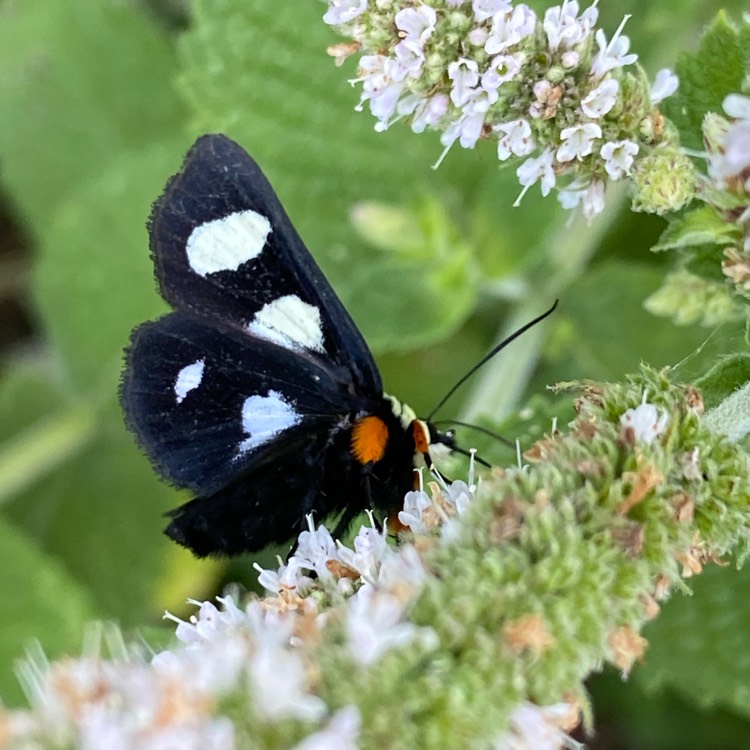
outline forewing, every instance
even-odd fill
[[[258,337],[250,348],[245,336],[234,329],[185,312],[176,312],[137,328],[133,335],[120,395],[127,421],[142,447],[162,475],[176,486],[188,488],[201,495],[210,495],[244,477],[251,477],[253,470],[296,450],[310,435],[326,437],[358,406],[355,397],[347,392],[347,373],[303,352],[294,352]]]
[[[304,351],[348,368],[352,385],[368,393],[382,393],[380,376],[365,341],[300,238],[260,168],[241,147],[223,135],[207,135],[199,138],[188,154],[180,172],[169,183],[162,197],[155,203],[150,224],[150,240],[161,294],[175,309],[193,312],[229,323],[251,336],[273,340],[291,350]]]

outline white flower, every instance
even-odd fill
[[[727,115],[735,119],[746,120],[750,121],[750,97],[738,94],[731,94],[726,96],[723,102],[723,108]]]
[[[619,82],[612,78],[605,80],[597,87],[590,92],[581,102],[581,109],[586,116],[594,119],[601,117],[609,112],[616,102],[619,89]]]
[[[348,23],[364,13],[367,8],[367,0],[329,0],[330,5],[329,8],[323,17],[324,22],[330,25],[338,25]]]
[[[404,88],[404,84],[393,80],[386,72],[386,67],[397,63],[391,58],[387,58],[382,55],[365,55],[360,59],[359,66],[361,78],[351,82],[362,81],[363,89],[357,109],[361,111],[364,102],[370,100],[370,111],[379,121],[374,128],[379,131],[385,130],[389,125],[389,121],[395,112],[399,99]]]
[[[385,534],[380,532],[376,528],[363,526],[353,541],[354,550],[341,546],[339,550],[339,556],[342,563],[355,570],[366,580],[376,580],[383,559],[392,551],[388,546]]]
[[[581,206],[584,217],[589,221],[604,210],[605,202],[605,185],[603,180],[594,177],[588,184],[576,181],[558,191],[558,199],[563,208],[571,210]]]
[[[659,103],[664,99],[670,96],[677,90],[679,83],[679,77],[668,68],[665,68],[658,71],[654,81],[650,88],[650,95],[651,103],[655,105]]]
[[[750,169],[750,120],[746,121],[740,121],[734,124],[727,133],[724,156],[727,168],[737,175],[746,175],[745,184],[745,189],[750,189],[750,175],[747,174]]]
[[[482,74],[481,81],[481,87],[490,94],[494,94],[496,101],[497,97],[497,89],[504,83],[513,79],[520,70],[522,66],[516,56],[510,55],[498,55],[491,60],[488,69]]]
[[[664,433],[669,422],[669,414],[653,405],[644,401],[634,409],[628,409],[620,418],[621,427],[632,430],[635,441],[651,444],[659,436]]]
[[[454,505],[458,514],[462,515],[465,513],[474,497],[475,487],[466,483],[462,480],[455,480],[449,485],[443,486],[443,492],[446,499]]]
[[[412,623],[402,622],[404,611],[404,605],[395,595],[379,592],[371,584],[364,584],[349,602],[345,626],[349,649],[354,659],[361,665],[369,665],[375,663],[388,650],[409,644],[418,636],[419,628]]]
[[[220,640],[224,637],[228,629],[234,628],[236,624],[245,620],[245,613],[236,606],[231,596],[217,598],[222,606],[222,610],[218,609],[213,603],[208,601],[200,602],[193,600],[188,600],[193,604],[199,607],[198,614],[190,616],[189,621],[184,621],[168,612],[164,614],[164,619],[169,619],[177,623],[176,633],[177,639],[188,645],[197,644],[204,644],[211,641]]]
[[[459,142],[463,148],[473,148],[480,137],[482,133],[485,119],[486,111],[483,107],[486,106],[486,100],[477,102],[476,108],[468,114],[459,119],[457,126],[457,131]]]
[[[485,28],[481,27],[475,27],[468,33],[467,38],[470,44],[480,47],[483,47],[489,34]]]
[[[253,567],[259,572],[258,581],[267,591],[278,595],[284,592],[292,591],[300,593],[309,588],[313,583],[312,579],[304,574],[304,570],[297,558],[292,556],[285,565],[279,559],[279,566],[278,570],[264,569],[254,562]]]
[[[721,170],[725,179],[744,176],[745,189],[750,191],[750,120],[739,120],[732,125],[726,135],[723,154],[720,158],[722,163]]]
[[[575,709],[569,704],[563,703],[542,707],[526,702],[519,705],[512,712],[509,719],[509,730],[493,743],[493,750],[559,750],[565,747],[576,747],[577,743],[569,745],[570,738],[560,729],[559,724],[565,721]]]
[[[594,139],[601,138],[602,134],[601,127],[595,123],[586,123],[569,127],[562,130],[561,135],[562,144],[558,149],[556,153],[556,157],[559,162],[568,162],[574,159],[580,160],[584,157],[592,153],[594,148]]]
[[[571,69],[577,66],[580,60],[580,53],[574,50],[568,50],[562,54],[561,59],[562,65],[567,69]]]
[[[750,97],[738,94],[731,94],[724,98],[723,107],[727,115],[736,120],[729,127],[725,135],[722,152],[710,155],[708,174],[721,186],[726,187],[728,182],[740,178],[744,178],[744,185],[746,190],[750,190]]]
[[[454,142],[458,140],[463,148],[472,148],[482,134],[486,110],[482,110],[482,106],[478,106],[475,111],[471,111],[448,125],[441,135],[440,139],[441,143],[445,148],[434,167],[437,168]]]
[[[520,156],[525,156],[533,152],[535,145],[533,141],[531,128],[529,122],[523,118],[508,122],[496,125],[494,129],[505,134],[498,140],[498,158],[501,162],[507,160],[511,155]]]
[[[267,719],[275,720],[286,717],[312,721],[320,719],[326,713],[326,705],[322,699],[307,692],[307,672],[301,656],[290,649],[270,648],[260,648],[252,657],[248,672],[253,692],[253,707]]]
[[[413,545],[403,545],[396,553],[385,557],[382,563],[377,580],[377,585],[380,590],[393,592],[402,597],[407,595],[414,598],[422,589],[426,576],[426,572],[422,564],[421,558]]]
[[[553,154],[550,148],[544,150],[540,156],[528,159],[517,168],[516,173],[520,183],[524,188],[514,203],[514,206],[518,206],[521,200],[529,188],[538,181],[541,181],[541,193],[545,198],[555,185],[556,179],[553,169]]]
[[[416,133],[420,133],[424,131],[427,126],[434,127],[438,126],[447,113],[449,106],[449,97],[445,94],[436,94],[426,99],[419,97],[415,97],[417,104],[413,110],[416,114],[411,124],[411,129]]]
[[[392,57],[387,59],[384,68],[385,72],[395,81],[403,81],[407,76],[414,78],[418,76],[424,63],[425,59],[423,50],[419,43],[413,40],[407,39],[400,42],[394,47],[395,59],[395,65]]]
[[[468,101],[472,95],[472,89],[476,86],[479,81],[478,65],[475,61],[464,58],[462,58],[455,62],[450,63],[448,67],[448,76],[453,82],[450,95],[451,99],[456,106],[460,107]]]
[[[491,32],[485,44],[485,51],[491,55],[499,53],[518,43],[527,36],[534,33],[536,22],[536,15],[533,10],[524,4],[519,4],[509,12],[502,11],[494,14]]]
[[[556,52],[560,47],[569,48],[577,45],[584,41],[595,24],[598,17],[598,13],[595,2],[580,18],[577,17],[579,8],[577,0],[564,0],[562,5],[547,9],[544,16],[543,27],[547,36],[550,50]]]
[[[634,158],[639,153],[639,145],[632,141],[626,140],[605,143],[602,147],[600,153],[605,163],[605,169],[609,176],[614,180],[618,180],[624,175],[630,174]]]
[[[361,724],[361,717],[359,709],[353,705],[340,708],[330,720],[325,728],[311,735],[301,742],[295,745],[291,750],[358,750],[358,741]]]
[[[610,70],[632,64],[637,60],[637,54],[627,54],[630,43],[628,37],[620,34],[630,16],[626,15],[608,45],[604,33],[600,28],[596,33],[595,37],[600,49],[592,64],[591,75],[596,79],[601,78]]]
[[[493,17],[498,13],[504,13],[512,10],[512,4],[511,0],[472,0],[472,7],[475,20],[480,23]]]
[[[429,5],[423,4],[416,8],[405,8],[398,12],[395,17],[396,28],[405,33],[405,39],[411,41],[422,43],[430,37],[435,28],[437,17],[435,9]]]
[[[326,565],[327,561],[339,561],[337,545],[325,526],[321,524],[316,530],[311,516],[307,516],[309,529],[299,533],[297,548],[293,556],[294,564],[310,570],[314,570],[321,581],[328,580],[333,576]]]
[[[426,533],[429,529],[423,519],[425,511],[432,507],[432,502],[430,497],[424,490],[407,492],[404,501],[404,509],[398,513],[398,519],[403,525],[409,527],[414,533]]]

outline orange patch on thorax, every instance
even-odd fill
[[[418,419],[416,419],[411,422],[411,430],[415,445],[415,451],[424,455],[429,452],[429,435],[426,423]]]
[[[362,418],[355,423],[352,430],[351,443],[351,450],[354,457],[362,464],[380,461],[384,455],[388,439],[388,428],[384,421],[378,417],[370,415]]]

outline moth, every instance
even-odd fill
[[[456,447],[452,432],[443,432],[383,390],[381,376],[367,344],[296,231],[260,167],[239,145],[223,135],[204,135],[191,148],[182,167],[155,204],[149,224],[150,245],[159,291],[173,311],[134,330],[127,354],[120,395],[126,422],[159,474],[176,487],[191,490],[195,498],[171,512],[166,534],[199,556],[239,554],[291,539],[303,529],[307,513],[318,519],[336,516],[336,537],[366,508],[385,515],[402,505],[405,493],[413,488],[415,462],[432,466],[431,446]]]

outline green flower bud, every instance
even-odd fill
[[[684,326],[695,324],[711,327],[732,319],[736,316],[735,305],[727,287],[723,284],[707,280],[686,271],[682,270],[668,275],[663,286],[648,298],[644,304],[645,308],[654,315],[672,318],[675,324]]]
[[[711,153],[717,153],[722,151],[730,124],[725,118],[713,112],[708,112],[704,118],[702,126],[703,135],[707,150]]]
[[[677,211],[686,206],[695,197],[696,183],[696,174],[691,161],[673,145],[669,144],[655,149],[636,161],[632,176],[635,193],[632,206],[633,210],[662,215],[666,213]]]

